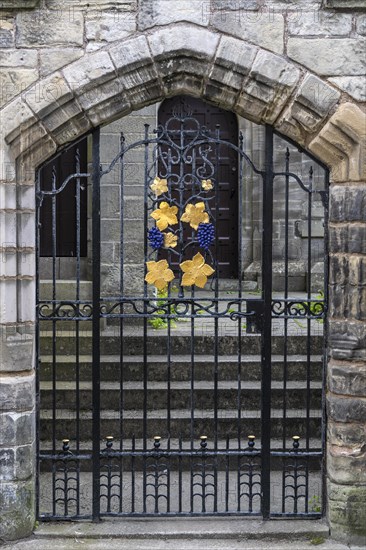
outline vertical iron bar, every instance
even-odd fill
[[[271,309],[272,295],[272,252],[273,244],[272,240],[273,224],[273,128],[269,125],[265,125],[265,167],[263,195],[263,240],[262,275],[263,285],[262,294],[264,302],[264,312],[263,329],[261,341],[262,361],[261,405],[262,469],[262,514],[264,519],[268,519],[270,514],[270,486],[271,476],[270,472],[271,430],[271,355],[272,317]]]
[[[307,323],[307,364],[306,387],[306,451],[309,451],[310,445],[310,418],[311,396],[311,330],[312,326],[311,311],[311,284],[312,240],[312,230],[311,226],[312,214],[313,173],[313,169],[311,165],[309,172],[309,183],[308,206],[308,247],[307,284],[308,286],[307,291],[309,307]],[[309,477],[309,464],[308,459],[306,459],[305,480],[305,512],[308,513]]]
[[[323,295],[325,317],[323,321],[323,353],[322,376],[322,415],[321,438],[322,460],[321,468],[322,480],[322,514],[324,515],[326,511],[326,493],[327,489],[325,472],[326,465],[325,461],[326,453],[326,396],[325,391],[327,376],[328,352],[327,353],[328,333],[328,299],[329,291],[328,287],[329,267],[329,193],[330,177],[329,170],[326,169],[324,182],[325,190],[321,196],[324,209],[324,226],[325,230],[324,243],[324,297]]]
[[[36,255],[35,259],[36,265],[36,297],[36,347],[35,351],[36,357],[36,377],[35,381],[36,389],[36,399],[35,403],[36,407],[36,454],[37,458],[36,467],[36,478],[35,482],[36,498],[35,510],[36,514],[36,519],[38,519],[40,515],[40,461],[39,457],[40,453],[40,439],[41,435],[40,430],[40,408],[41,404],[40,399],[40,320],[39,316],[40,282],[40,212],[42,204],[43,195],[41,194],[40,183],[40,172],[38,169],[36,177],[36,210],[35,215],[36,233],[35,237],[36,247]]]
[[[181,514],[182,510],[182,436],[183,435],[179,434],[179,447],[178,468],[178,491],[179,511]]]
[[[75,405],[76,409],[76,454],[79,455],[80,449],[80,357],[79,322],[77,319],[75,328],[76,332],[75,350],[76,358],[75,370],[76,386],[76,401]],[[76,178],[76,280],[76,299],[78,306],[78,310],[80,313],[80,230],[81,218],[80,207],[80,203],[81,199],[80,192],[81,181],[80,178]],[[79,515],[80,511],[80,462],[76,462],[77,466],[76,475],[77,490],[76,507],[76,514]],[[80,152],[77,148],[75,156],[75,169],[78,174],[81,172],[80,167]]]
[[[93,496],[92,517],[94,522],[99,521],[100,515],[100,237],[101,233],[100,210],[100,129],[98,128],[93,131],[92,138],[92,182],[93,186],[92,209],[92,239],[93,293],[93,308],[92,329],[93,341],[92,345],[93,351],[92,382],[93,390],[92,418],[93,430],[92,436],[93,444]]]
[[[285,226],[285,284],[284,303],[285,311],[287,311],[289,264],[288,260],[289,250],[289,178],[288,173],[290,169],[290,152],[287,146],[285,157]],[[286,427],[287,417],[287,393],[288,345],[288,319],[286,314],[284,317],[284,354],[283,377],[283,403],[282,440],[283,450],[286,450],[287,425]],[[282,512],[285,513],[285,470],[282,471]]]
[[[120,196],[119,198],[120,202],[119,206],[120,210],[120,297],[124,298],[124,174],[125,156],[124,158],[125,141],[124,134],[121,132],[120,139]],[[124,445],[124,316],[124,305],[122,303],[120,312],[121,316],[119,322],[120,354],[120,375],[119,384],[120,388],[119,403],[119,440],[120,438],[119,447],[121,452]],[[123,469],[123,460],[120,458],[119,465],[120,504],[119,506],[120,512],[122,512]]]
[[[52,172],[52,190],[53,194],[51,195],[52,207],[52,293],[53,307],[55,307],[56,293],[56,267],[57,245],[57,195],[55,194],[56,190],[56,169],[54,165]],[[52,454],[56,455],[56,383],[57,379],[56,374],[56,326],[57,321],[53,319],[52,324]],[[53,515],[56,515],[56,505],[55,498],[53,498]],[[55,490],[55,472],[53,469],[53,490]]]
[[[144,307],[143,330],[143,449],[144,453],[143,460],[143,512],[146,513],[146,463],[147,441],[147,418],[148,396],[148,375],[147,352],[147,305],[148,291],[146,281],[144,281]],[[148,226],[148,187],[149,169],[148,165],[149,157],[149,145],[148,141],[149,133],[149,125],[145,123],[144,142],[144,164],[145,168],[144,181],[144,249],[145,266],[148,258],[147,236]]]
[[[220,137],[220,126],[216,124],[215,139],[217,140],[215,150],[215,207],[216,220],[215,243],[215,263],[216,267],[215,290],[215,302],[214,333],[214,449],[217,453],[218,447],[218,411],[219,401],[218,382],[219,360],[219,320],[218,316],[219,310],[219,304],[218,300],[219,296],[219,264],[218,259],[219,241],[218,220],[220,215],[219,208],[219,177],[220,155],[220,147],[219,143]],[[217,487],[218,481],[216,460],[214,460],[214,512],[217,512]]]
[[[242,311],[242,285],[243,263],[242,259],[243,251],[242,249],[243,233],[243,154],[244,150],[243,135],[240,131],[239,142],[239,148],[240,152],[239,161],[238,203],[239,210],[238,231],[239,232],[238,239],[238,291],[239,305],[238,309],[239,313]],[[237,378],[238,382],[237,393],[237,416],[238,414],[237,425],[238,449],[241,449],[241,388],[242,366],[242,320],[239,314],[238,324],[238,363]],[[239,470],[238,475],[240,476]]]
[[[132,434],[132,446],[131,467],[131,512],[134,513],[135,511],[135,455],[134,455],[136,447],[135,440],[135,434]],[[142,460],[145,461],[145,457],[142,457]],[[145,482],[145,480],[142,481]]]
[[[307,261],[307,293],[308,305],[307,328],[307,363],[306,386],[306,451],[309,451],[310,418],[311,393],[310,384],[311,380],[310,379],[311,347],[311,329],[312,325],[311,314],[311,267],[312,253],[311,249],[312,239],[312,231],[311,227],[312,209],[313,178],[313,170],[311,166],[309,173],[309,180],[308,203],[308,210],[307,214],[308,218],[307,222],[308,228],[308,248],[307,252],[308,256]]]

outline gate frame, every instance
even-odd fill
[[[273,451],[271,453],[271,406],[272,322],[276,301],[272,294],[272,270],[264,268],[273,263],[273,184],[276,176],[286,177],[287,190],[291,177],[305,191],[309,193],[309,205],[311,205],[311,197],[313,192],[320,195],[324,210],[325,231],[324,238],[324,299],[320,301],[313,300],[310,296],[310,284],[308,284],[308,298],[294,303],[290,298],[289,309],[282,312],[289,318],[302,314],[299,308],[303,307],[309,320],[307,337],[308,361],[310,360],[311,321],[319,318],[326,319],[328,296],[327,290],[328,262],[328,233],[327,229],[328,217],[329,173],[327,168],[297,145],[293,144],[310,159],[314,160],[324,172],[324,190],[316,191],[312,189],[312,167],[310,171],[309,187],[307,188],[300,177],[289,169],[290,153],[287,147],[285,172],[274,172],[274,139],[276,135],[285,142],[290,142],[267,124],[265,128],[265,141],[264,146],[265,160],[263,169],[258,169],[243,148],[243,138],[240,132],[238,136],[239,146],[220,138],[219,129],[206,136],[205,126],[197,125],[197,135],[193,142],[186,145],[182,152],[203,144],[223,145],[230,148],[238,154],[239,168],[239,196],[241,196],[243,183],[243,165],[249,165],[256,174],[261,177],[261,185],[263,192],[263,206],[262,269],[262,303],[248,310],[249,303],[256,302],[246,298],[242,299],[242,287],[239,281],[238,300],[247,304],[246,311],[241,313],[241,304],[238,314],[239,323],[242,317],[249,321],[253,316],[260,325],[261,351],[261,392],[262,396],[261,403],[261,448],[258,452],[261,464],[261,485],[262,489],[261,514],[263,519],[278,517],[319,517],[319,513],[309,513],[307,500],[309,479],[308,471],[309,465],[306,461],[306,486],[305,495],[299,495],[299,499],[305,497],[305,512],[297,513],[297,497],[294,493],[294,512],[271,513],[271,462]],[[100,404],[101,367],[100,328],[101,319],[111,317],[124,318],[124,314],[102,314],[101,305],[103,299],[101,291],[101,248],[100,244],[101,234],[101,180],[115,165],[118,160],[124,163],[125,154],[141,145],[145,147],[145,176],[144,180],[145,210],[147,199],[148,169],[148,145],[169,144],[169,123],[176,117],[172,116],[157,133],[158,137],[149,137],[149,126],[145,124],[145,139],[126,145],[123,133],[120,140],[121,148],[106,170],[102,170],[100,154],[100,126],[92,132],[92,170],[87,174],[80,172],[80,163],[76,162],[76,170],[79,163],[79,171],[60,181],[60,185],[56,190],[56,173],[52,179],[52,191],[42,191],[39,182],[41,177],[37,177],[37,227],[44,195],[55,195],[64,190],[64,188],[74,179],[80,187],[80,178],[91,177],[92,183],[92,250],[93,266],[91,312],[85,316],[79,312],[78,305],[69,320],[79,321],[87,318],[92,321],[92,420],[93,424],[92,447],[92,477],[93,481],[92,520],[98,522],[104,514],[100,509],[101,458],[102,454],[101,445],[100,416],[101,411]],[[39,265],[40,237],[38,229],[36,238],[37,250],[37,291],[36,296],[37,318],[37,334],[36,357],[39,364],[40,320],[58,321],[64,319],[62,307],[71,305],[71,300],[59,300],[55,301],[43,300],[39,301],[39,290],[40,274]],[[306,460],[321,454],[322,514],[325,508],[324,487],[325,417],[324,397],[325,391],[325,379],[324,374],[325,356],[323,354],[322,387],[321,447],[320,453],[309,449],[309,425],[306,430],[307,449],[298,455]],[[47,455],[40,453],[39,427],[41,410],[38,402],[37,413],[37,457],[38,461],[37,484],[37,518],[45,520],[59,520],[65,517],[55,514],[39,516],[39,466],[42,460],[48,459]],[[298,444],[294,437],[293,449],[289,450],[285,446],[282,451],[273,453],[286,459],[297,455]],[[311,206],[309,206],[308,222],[309,234],[309,245],[308,271],[310,276],[311,248]],[[69,449],[68,443],[64,444],[64,450],[69,459],[75,461],[79,461],[79,454],[73,454]],[[323,349],[325,354],[327,338],[327,330],[325,325],[323,333]],[[185,120],[196,120],[194,115],[187,115],[180,120],[182,125]],[[56,210],[52,217],[52,236],[57,219]],[[193,510],[189,512],[176,512],[177,515],[198,515]],[[63,460],[62,452],[55,457],[51,456],[53,462]],[[37,391],[40,395],[39,369],[37,367]],[[56,240],[53,241],[53,258],[56,258]],[[135,299],[120,295],[120,304],[126,297],[128,302]],[[241,240],[239,236],[239,258],[242,254]],[[310,305],[321,306],[318,311],[314,311]],[[119,302],[117,298],[117,302],[111,306],[112,313]],[[220,159],[216,152],[215,168]],[[74,519],[85,519],[77,513]],[[286,290],[284,305],[289,298]],[[77,268],[77,281],[80,281],[80,274]],[[192,300],[192,298],[182,298],[183,302]],[[145,262],[149,258],[145,248]],[[296,473],[294,480],[296,487],[298,482]],[[248,515],[244,512],[238,511],[238,515]],[[249,444],[249,457],[253,450]],[[307,401],[307,413],[311,404]],[[121,190],[124,181],[121,175]],[[287,497],[283,496],[283,507]],[[239,342],[241,337],[241,330],[239,329]],[[56,300],[54,287],[53,300]],[[286,470],[284,462],[282,473]],[[225,513],[232,516],[233,511]],[[158,306],[168,308],[168,314],[170,306]],[[308,370],[307,379],[309,384],[309,374]],[[65,510],[66,518],[70,518]],[[179,145],[176,152],[180,153]],[[75,141],[70,147],[75,147]],[[65,472],[68,470],[65,462]],[[40,173],[41,166],[36,173]],[[143,513],[138,515],[151,515]],[[53,453],[57,452],[53,447]],[[285,356],[287,361],[287,350]],[[83,307],[88,307],[85,303]],[[150,455],[150,450],[146,455]]]

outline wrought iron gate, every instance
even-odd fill
[[[43,519],[98,518],[105,516],[236,515],[320,517],[322,510],[324,322],[326,310],[326,265],[319,279],[320,293],[313,290],[314,260],[328,257],[326,246],[316,253],[320,232],[313,236],[313,207],[322,208],[327,227],[327,172],[307,156],[305,177],[291,171],[291,144],[286,142],[282,154],[270,125],[265,128],[265,164],[258,169],[246,153],[241,135],[237,146],[220,139],[220,129],[202,128],[192,114],[177,113],[153,134],[146,125],[144,138],[129,146],[121,135],[120,150],[110,165],[102,165],[99,128],[92,135],[92,171],[81,174],[76,152],[75,172],[60,182],[55,168],[47,185],[41,184],[40,170],[37,190],[38,252],[43,231],[52,231],[51,280],[41,285],[39,255],[37,295],[38,329],[38,473],[39,517]],[[221,237],[216,230],[220,196],[220,157],[233,150],[239,180],[238,217],[238,281],[221,281],[215,260]],[[251,177],[262,194],[261,245],[261,281],[259,291],[242,279],[248,252],[243,245],[243,189]],[[76,251],[73,280],[63,287],[57,277],[57,206],[58,195],[73,184],[76,210]],[[102,182],[113,172],[118,173],[119,197],[113,285],[104,268],[103,222],[100,201],[106,191]],[[92,191],[91,242],[92,297],[84,297],[80,270],[80,197],[89,185]],[[292,193],[303,196],[303,222],[293,230],[302,233],[302,257],[306,278],[304,292],[291,292],[291,261],[290,210]],[[144,156],[144,185],[133,190],[142,211],[139,232],[131,228],[128,200],[133,171],[127,157],[138,150]],[[280,291],[273,291],[273,265],[275,236],[283,245]],[[52,221],[50,228],[40,227],[41,211],[47,201],[51,203]],[[283,206],[281,219],[273,216],[276,192]],[[131,233],[136,235],[137,248],[130,252]],[[283,166],[282,170],[274,166],[274,146],[278,149],[276,158]],[[144,250],[141,263],[135,258]]]

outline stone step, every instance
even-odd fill
[[[119,410],[123,398],[123,410],[133,410],[146,399],[146,406],[149,411],[170,407],[171,410],[185,408],[191,401],[191,381],[171,382],[168,392],[167,383],[148,380],[146,395],[143,382],[124,382],[122,395],[120,384],[116,382],[102,382],[100,390],[101,408],[107,408],[113,410]],[[247,410],[260,409],[261,403],[261,382],[242,382],[239,394],[237,381],[219,381],[217,389],[217,404],[220,409],[230,409],[239,397],[242,404]],[[271,389],[272,407],[281,407],[286,397],[286,405],[288,409],[306,407],[308,391],[306,382],[289,381],[285,392],[281,381],[273,381]],[[195,407],[199,409],[214,409],[215,404],[214,381],[194,381],[193,399]],[[76,406],[76,387],[75,382],[63,382],[57,382],[55,404],[57,408],[74,410]],[[92,382],[79,382],[78,403],[79,410],[87,410],[92,408]],[[54,403],[52,387],[53,382],[41,382],[41,403],[43,408],[52,408]],[[310,388],[311,396],[311,405],[316,408],[321,408],[322,398],[322,382],[311,382]]]
[[[191,379],[192,375],[191,355],[172,355],[170,366],[170,381],[186,381]],[[143,380],[144,372],[143,359],[141,355],[123,356],[123,381],[136,381]],[[63,354],[56,356],[56,381],[70,381],[76,379],[76,360],[73,354],[68,355]],[[120,379],[121,372],[120,355],[102,355],[100,372],[102,381],[116,381]],[[168,377],[167,357],[160,355],[149,355],[147,361],[148,380],[161,381],[166,381]],[[288,355],[287,360],[287,381],[306,380],[307,372],[307,357],[303,355]],[[245,381],[261,380],[261,357],[257,355],[246,355],[241,358],[241,379]],[[214,359],[212,355],[195,355],[193,376],[196,381],[212,379],[214,368]],[[219,380],[233,380],[238,378],[238,355],[229,355],[219,358],[218,376]],[[90,381],[92,377],[92,355],[79,355],[79,381]],[[309,368],[309,376],[312,381],[322,381],[322,358],[319,354],[310,357]],[[42,355],[40,366],[40,380],[52,380],[53,374],[52,355]],[[284,370],[284,359],[282,355],[272,355],[272,380],[283,380]]]
[[[271,521],[262,521],[257,518],[241,517],[209,518],[106,518],[97,523],[49,522],[41,522],[32,539],[18,542],[14,548],[11,543],[6,549],[29,550],[73,550],[78,547],[94,550],[105,550],[107,540],[107,548],[111,550],[160,550],[173,548],[177,550],[231,550],[288,550],[308,550],[315,544],[321,544],[322,550],[347,550],[348,546],[332,541],[328,542],[329,528],[324,520],[278,519]]]
[[[72,301],[76,300],[77,294],[77,284],[75,279],[68,280],[66,279],[57,279],[55,285],[56,296],[55,299],[59,300]],[[52,300],[54,287],[52,280],[41,280],[39,287],[39,298],[41,301],[46,300]],[[79,300],[92,300],[92,281],[80,280],[79,283]]]
[[[123,336],[123,353],[127,355],[140,355],[144,353],[144,337],[140,327],[128,327]],[[145,342],[148,355],[163,355],[167,353],[168,340],[166,336],[166,331],[158,331],[149,329]],[[115,355],[121,353],[121,341],[118,327],[114,329],[110,327],[101,333],[100,338],[101,353]],[[188,330],[188,334],[181,333],[173,334],[170,339],[170,354],[175,355],[190,354],[192,350],[192,337]],[[62,330],[56,332],[56,341],[55,352],[62,355],[75,353],[75,330],[66,331]],[[208,334],[202,334],[202,329],[194,338],[194,351],[195,355],[213,354],[215,343],[215,337],[210,330]],[[237,354],[238,350],[238,338],[233,334],[222,333],[218,332],[218,354],[222,356]],[[254,334],[244,334],[241,339],[242,355],[259,355],[261,351],[261,336]],[[291,355],[307,353],[308,338],[304,335],[288,336],[287,341],[287,353]],[[41,355],[49,355],[53,353],[54,336],[52,331],[41,331],[40,348]],[[88,331],[81,331],[79,338],[79,353],[88,354],[92,353],[92,333]],[[311,336],[311,354],[323,354],[323,336]],[[283,353],[285,340],[283,336],[272,336],[272,353],[277,355]]]
[[[289,436],[296,435],[302,437],[306,434],[307,426],[313,437],[317,438],[321,436],[322,413],[320,409],[310,410],[308,420],[305,409],[291,409],[287,411],[285,423],[283,417],[283,411],[279,409],[273,409],[271,423],[272,437],[280,439],[283,435],[284,425]],[[184,439],[191,436],[191,420],[190,411],[186,409],[175,409],[171,411],[170,428],[168,432],[167,410],[163,409],[148,411],[146,424],[147,428],[147,437],[152,438],[155,434],[166,438],[170,432],[175,438],[181,435]],[[260,411],[252,410],[242,410],[240,420],[236,409],[218,409],[217,414],[217,433],[219,438],[236,437],[239,422],[243,432],[261,436],[261,418]],[[143,438],[143,426],[144,416],[142,410],[134,410],[124,411],[122,423],[118,411],[104,410],[101,413],[100,427],[103,438],[109,435],[116,437],[121,433],[121,425],[124,431],[124,437],[130,438],[134,436],[138,438]],[[75,438],[76,428],[76,413],[68,409],[58,409],[54,419],[52,409],[41,410],[40,427],[40,440],[52,439],[54,428],[56,439]],[[198,440],[201,435],[206,435],[212,439],[215,432],[215,420],[213,411],[196,409],[194,413],[193,432]],[[81,410],[78,415],[80,433],[84,439],[90,439],[93,432],[92,411]]]

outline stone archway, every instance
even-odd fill
[[[330,205],[330,285],[328,395],[328,512],[333,535],[359,541],[364,534],[364,523],[359,513],[365,498],[363,428],[366,417],[365,396],[360,381],[364,379],[365,350],[366,290],[364,286],[364,238],[366,179],[365,150],[365,113],[354,103],[341,103],[340,91],[286,59],[243,41],[188,24],[178,24],[116,42],[69,65],[37,83],[6,106],[1,113],[6,126],[2,181],[2,227],[5,237],[2,254],[12,256],[1,268],[2,368],[5,372],[2,382],[6,403],[4,444],[13,455],[20,450],[25,457],[23,471],[16,470],[16,458],[6,481],[7,486],[4,504],[5,534],[10,539],[30,534],[34,522],[32,445],[34,438],[34,382],[32,352],[34,313],[34,169],[65,144],[96,127],[163,98],[181,93],[197,96],[259,123],[268,123],[312,152],[332,170]],[[17,512],[16,524],[11,518],[15,508]],[[12,170],[16,160],[17,170]]]

